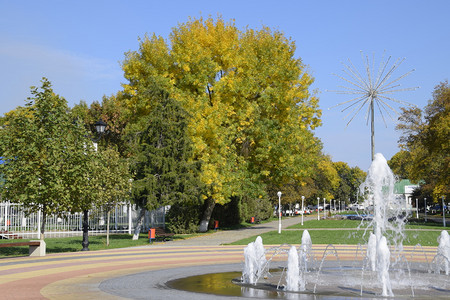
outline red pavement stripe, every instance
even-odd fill
[[[3,290],[2,297],[4,299],[45,299],[40,293],[40,290],[45,286],[56,281],[62,280],[79,276],[101,272],[114,271],[124,269],[131,269],[149,267],[153,268],[158,267],[177,267],[191,265],[201,265],[214,263],[218,263],[216,257],[206,258],[206,254],[201,256],[201,259],[190,259],[180,258],[175,261],[166,261],[138,262],[131,264],[127,264],[97,267],[73,271],[54,273],[56,274],[44,275],[15,281],[1,285]],[[236,257],[227,257],[222,259],[219,263],[231,263],[237,261]]]

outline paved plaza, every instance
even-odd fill
[[[251,228],[229,231],[218,231],[195,238],[179,241],[161,242],[146,246],[120,249],[71,253],[51,254],[44,257],[25,257],[0,259],[0,279],[1,299],[166,299],[228,299],[232,298],[185,292],[166,288],[165,282],[172,279],[193,275],[229,271],[241,271],[243,264],[243,250],[245,246],[222,245],[233,241],[278,229],[278,222],[257,225]],[[335,246],[341,260],[352,260],[357,252],[357,246]],[[301,217],[283,219],[283,228],[301,222]],[[314,245],[314,252],[322,253],[327,245]],[[431,246],[427,251],[431,254],[437,250]],[[411,248],[405,247],[405,251],[415,251]],[[299,244],[301,238],[299,232]]]

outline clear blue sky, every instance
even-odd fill
[[[56,92],[67,99],[71,107],[82,99],[88,103],[116,93],[125,81],[120,66],[125,52],[138,49],[138,38],[152,32],[167,38],[172,28],[192,17],[222,15],[224,20],[234,19],[239,28],[259,28],[263,25],[282,31],[297,44],[296,56],[302,59],[315,79],[313,89],[317,90],[323,112],[323,126],[315,131],[324,143],[324,152],[332,156],[333,161],[343,161],[366,170],[370,164],[370,129],[361,113],[347,128],[343,113],[337,108],[327,110],[334,105],[349,99],[348,95],[338,95],[326,90],[335,90],[344,83],[332,73],[344,75],[342,63],[349,59],[363,71],[360,49],[379,63],[384,52],[394,58],[407,58],[393,76],[399,76],[415,68],[413,73],[400,82],[403,87],[421,86],[417,91],[397,93],[394,97],[417,105],[422,108],[426,105],[435,86],[449,77],[450,67],[449,51],[450,47],[450,1],[389,0],[373,1],[349,0],[309,1],[248,1],[244,0],[218,1],[116,1],[112,0],[98,1],[16,1],[0,0],[0,116],[22,104],[30,94],[30,86],[40,84],[41,77],[45,76],[51,81]],[[399,133],[394,130],[396,123],[388,119],[387,126],[377,117],[376,122],[376,152],[381,152],[388,159],[398,151],[397,142]]]

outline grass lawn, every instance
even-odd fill
[[[138,246],[149,245],[148,234],[140,234],[140,238],[137,240],[132,240],[132,235],[124,234],[110,234],[110,245],[106,247],[106,235],[96,236],[89,236],[89,250],[100,250],[131,247]],[[76,236],[78,237],[55,238],[45,238],[46,246],[46,253],[77,252],[82,249],[82,236]],[[27,256],[29,253],[29,246],[23,246],[21,247],[14,247],[0,248],[0,257]],[[185,239],[196,235],[175,235],[173,240],[180,239]],[[20,240],[0,240],[0,243],[4,243],[26,241],[30,241],[26,239],[22,239]]]
[[[311,220],[305,221],[303,227],[300,223],[287,228],[292,229],[302,229],[325,228],[358,228],[358,226],[363,229],[367,227],[370,223],[369,221],[351,220],[344,219],[342,220],[327,219],[323,220]],[[405,226],[406,229],[444,230],[448,230],[450,227],[443,227],[442,224],[437,223],[433,222],[424,222],[414,221],[412,222],[408,222]]]
[[[313,244],[362,244],[366,244],[370,233],[363,230],[310,230],[309,232]],[[285,230],[280,234],[276,231],[261,234],[262,239],[264,244],[269,245],[275,245],[288,244],[297,245],[301,244],[301,238],[304,230]],[[438,244],[437,239],[440,234],[440,231],[405,231],[406,236],[403,245],[415,245],[420,244],[423,246],[437,246]],[[256,240],[256,236],[234,242],[232,245],[245,245]]]
[[[298,229],[296,230],[283,230],[281,234],[276,231],[265,233],[261,235],[264,244],[279,245],[284,243],[297,245],[301,243],[301,237],[303,233],[303,229],[309,229],[309,233],[313,244],[366,244],[368,239],[370,230],[365,230],[370,222],[366,221],[362,223],[358,220],[340,220],[327,219],[323,220],[311,220],[305,221],[303,226],[299,224],[290,227],[287,229]],[[415,245],[420,244],[423,246],[438,246],[437,239],[442,230],[448,230],[448,227],[443,227],[439,224],[430,222],[427,223],[419,222],[409,223],[405,226],[405,238],[403,242],[404,245]],[[235,245],[245,245],[256,240],[256,236],[231,243]]]

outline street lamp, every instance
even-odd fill
[[[306,197],[302,196],[301,195],[302,201],[302,218],[301,225],[303,226],[304,225],[303,222],[304,210],[305,212],[304,207],[304,198]]]
[[[97,133],[101,135],[104,133],[107,125],[102,119],[99,119],[99,121],[97,121],[94,125]]]
[[[317,220],[320,220],[319,205],[320,207],[320,199],[318,196],[317,199],[318,203],[317,208]]]
[[[281,195],[282,195],[281,191],[278,191],[277,193],[279,200],[278,212],[279,218],[279,224],[278,233],[281,234]]]
[[[442,197],[442,207],[443,223],[443,227],[446,227],[446,223],[445,212],[445,208],[446,208],[444,200],[445,199],[443,195]]]
[[[83,212],[83,236],[82,245],[83,247],[81,251],[89,251],[89,247],[88,249],[89,243],[88,237],[89,227],[89,212],[86,208]],[[94,125],[97,132],[99,136],[95,139],[93,138],[92,140],[94,143],[96,151],[97,151],[97,147],[96,142],[98,142],[104,133],[106,128],[107,124],[100,119]]]
[[[416,198],[416,218],[419,219],[418,208],[418,198]]]
[[[424,204],[425,218],[425,222],[427,222],[427,209],[426,198],[424,198]]]

